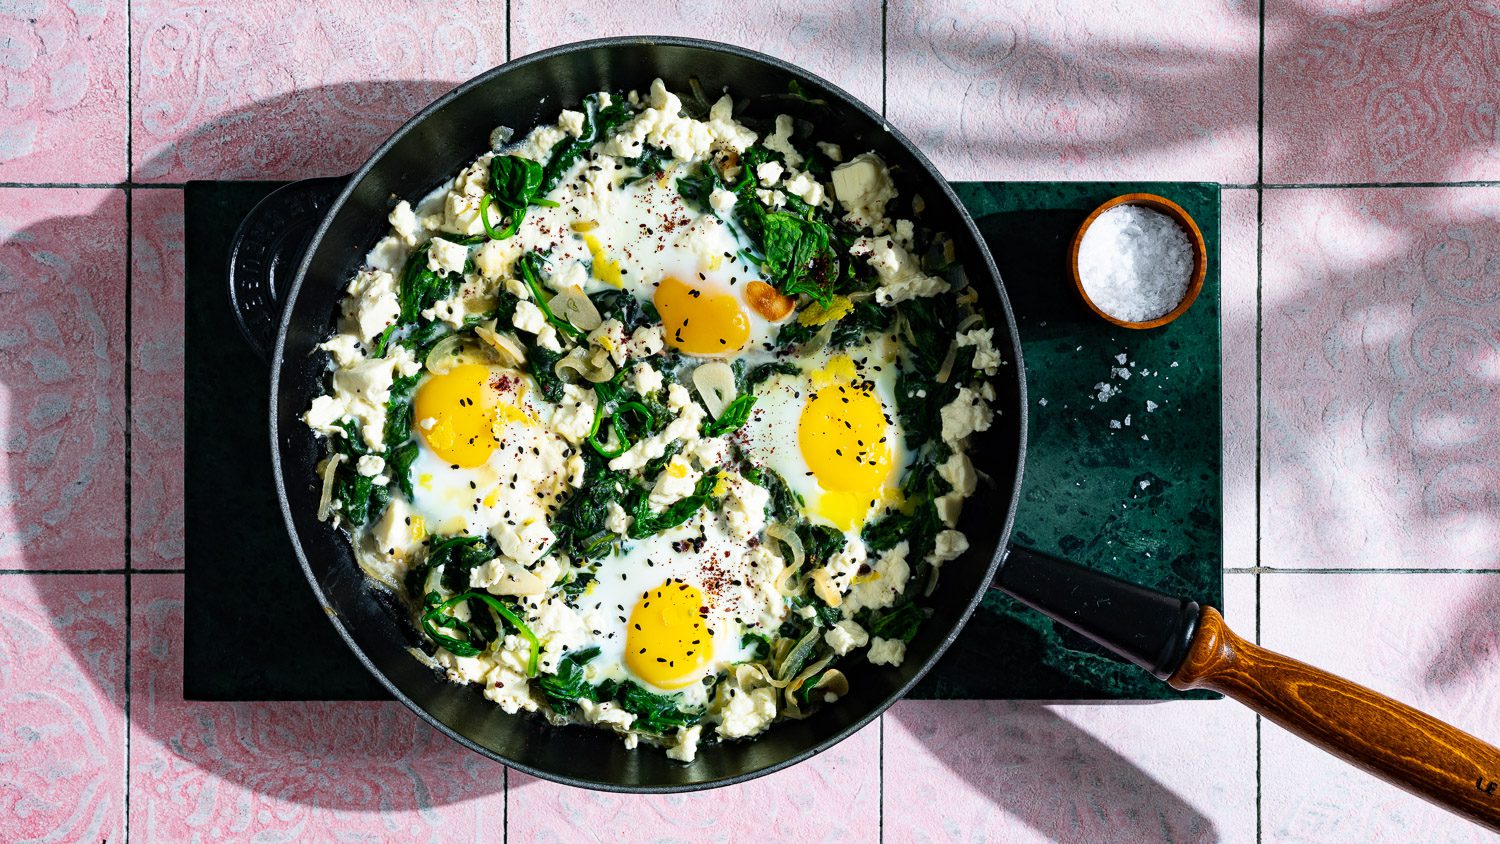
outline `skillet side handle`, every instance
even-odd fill
[[[1028,606],[1096,641],[1163,680],[1175,672],[1186,654],[1200,615],[1196,602],[1158,592],[1070,562],[1018,546],[1008,547],[993,584]]]
[[[1168,681],[1177,690],[1207,688],[1233,698],[1285,729],[1362,769],[1500,833],[1500,749],[1418,710],[1355,683],[1248,642],[1231,631],[1216,610],[1205,607],[1185,660]]]
[[[232,240],[226,278],[235,319],[247,344],[264,360],[268,360],[281,321],[283,297],[301,263],[313,233],[318,227],[326,211],[348,182],[349,176],[305,179],[285,185],[268,194],[242,220]]]

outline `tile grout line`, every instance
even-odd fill
[[[877,785],[877,844],[884,844],[884,721],[887,713],[883,712],[878,719]]]
[[[1255,517],[1254,575],[1255,587],[1255,619],[1254,642],[1259,645],[1262,637],[1262,549],[1261,545],[1262,471],[1263,328],[1262,312],[1263,290],[1263,237],[1265,176],[1265,77],[1266,17],[1265,0],[1259,0],[1257,130],[1256,222],[1255,359]],[[1262,717],[1258,712],[1255,716],[1255,839],[1258,844],[1263,841],[1263,784]]]
[[[132,460],[133,390],[132,375],[133,349],[133,84],[133,0],[126,0],[125,34],[126,38],[126,161],[124,189],[126,214],[125,289],[124,397],[125,403],[124,447],[125,558],[124,591],[124,673],[124,736],[125,742],[122,840],[127,844],[130,838],[132,750],[130,740],[132,721],[131,693],[133,602],[132,575],[133,557]]]
[[[1292,183],[1266,183],[1260,182],[1238,183],[1218,183],[1222,189],[1233,190],[1263,189],[1268,190],[1310,190],[1468,188],[1500,188],[1500,180],[1462,180],[1458,181],[1427,181]],[[105,189],[128,190],[180,190],[186,187],[187,182],[137,182],[128,180],[120,182],[52,182],[0,181],[0,189]],[[285,183],[296,179],[213,179],[222,182],[260,182]],[[882,114],[884,117],[885,83],[882,79]],[[1126,179],[1126,183],[1137,181]],[[966,181],[960,179],[949,181]]]
[[[1346,567],[1342,568],[1326,567],[1250,567],[1227,567],[1223,568],[1224,574],[1275,575],[1308,574],[1362,574],[1369,575],[1420,574],[1500,576],[1500,568],[1472,568],[1450,567],[1431,568],[1415,567]],[[185,575],[185,568],[160,568],[123,567],[119,568],[73,569],[0,569],[0,576],[13,575],[21,576],[110,575]]]
[[[885,735],[884,724],[886,713],[882,712],[878,720],[877,763],[877,844],[884,844],[885,801],[884,796],[884,753]],[[883,120],[887,118],[888,100],[888,0],[881,0],[880,11],[881,40],[880,44],[881,66],[881,115]]]

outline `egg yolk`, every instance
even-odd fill
[[[719,356],[738,352],[748,342],[750,326],[748,319],[734,296],[715,292],[710,288],[690,284],[670,276],[663,279],[657,287],[653,299],[661,317],[667,344],[685,353],[702,356]]]
[[[713,655],[712,637],[707,628],[704,596],[697,587],[675,580],[669,580],[659,587],[645,592],[632,609],[626,640],[625,666],[636,676],[659,689],[676,689],[686,687],[696,681]]]
[[[889,499],[896,492],[890,485],[894,467],[893,449],[889,440],[891,427],[883,404],[870,381],[860,379],[851,359],[841,355],[813,376],[814,387],[799,417],[798,437],[802,458],[824,492],[813,505],[813,511],[844,531],[861,525],[875,507]]]
[[[461,468],[473,468],[484,464],[498,445],[495,435],[496,401],[489,384],[491,373],[487,367],[477,364],[464,364],[453,368],[444,374],[431,376],[418,390],[413,399],[413,418],[416,422],[415,427],[432,450],[444,461]]]

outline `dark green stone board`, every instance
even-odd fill
[[[1013,541],[1149,585],[1222,607],[1221,452],[1219,322],[1219,188],[1195,183],[960,183],[955,186],[990,244],[1015,309],[1024,349],[1030,399],[1030,445]],[[268,377],[264,366],[242,341],[230,313],[224,270],[230,239],[243,215],[279,183],[191,182],[186,188],[186,578],[184,696],[196,700],[344,700],[388,697],[339,641],[312,596],[292,553],[275,500],[265,423]],[[1170,327],[1144,332],[1114,328],[1088,313],[1076,297],[1066,265],[1067,248],[1079,223],[1093,207],[1120,193],[1157,192],[1181,204],[1200,225],[1210,252],[1207,280],[1196,304]],[[1213,695],[1181,694],[997,593],[992,593],[952,648],[913,693],[918,698],[1130,701]],[[1097,401],[1099,382],[1120,389],[1108,402]]]

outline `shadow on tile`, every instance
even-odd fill
[[[897,705],[887,715],[885,758],[886,830],[898,840],[943,839],[964,830],[985,830],[991,837],[1100,842],[1184,841],[1215,842],[1222,838],[1215,822],[1135,762],[1045,705],[1031,702],[969,701],[911,701]],[[1163,703],[1109,707],[1110,710],[1142,713]],[[1187,702],[1205,717],[1219,704]],[[959,799],[964,788],[978,796],[974,799]]]

